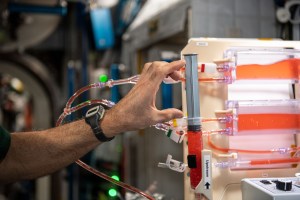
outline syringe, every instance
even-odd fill
[[[202,160],[201,155],[203,147],[201,126],[200,115],[199,89],[198,84],[198,69],[197,54],[185,54],[184,57],[186,61],[186,93],[187,105],[188,121],[187,119],[188,125],[188,130],[187,134],[188,138],[188,165],[190,169],[190,178],[191,188],[195,189],[200,182],[202,178]]]

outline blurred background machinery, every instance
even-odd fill
[[[53,127],[68,97],[72,95],[76,90],[92,81],[98,81],[98,76],[102,74],[117,76],[126,71],[120,64],[118,47],[120,43],[120,37],[123,31],[139,10],[144,1],[63,1],[49,0],[45,1],[27,0],[5,0],[0,3],[1,16],[0,31],[0,66],[1,88],[1,108],[0,117],[1,123],[8,131],[26,131]],[[103,180],[96,178],[75,165],[71,165],[66,169],[51,176],[32,181],[24,181],[10,185],[1,188],[1,193],[4,199],[102,199],[112,198],[122,191],[117,187]],[[122,168],[122,139],[118,139],[109,144],[103,145],[84,158],[90,164],[101,169],[108,174],[119,179],[123,176]],[[95,96],[100,98],[98,93],[82,95],[82,100]],[[118,89],[113,94],[115,102],[122,96]],[[101,92],[101,98],[110,98],[109,90]],[[81,118],[81,112],[76,116],[72,116],[69,120]],[[125,18],[121,16],[126,12]]]

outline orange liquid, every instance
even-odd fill
[[[238,117],[238,131],[256,130],[277,129],[299,129],[300,123],[300,115],[298,114],[279,114],[273,113],[271,114],[239,114]]]
[[[268,65],[251,64],[247,65],[240,65],[236,67],[236,78],[237,80],[246,79],[287,79],[298,80],[299,78],[300,63],[300,59],[294,59],[296,58],[292,59],[289,59],[281,61]]]

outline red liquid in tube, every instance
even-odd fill
[[[195,189],[196,187],[200,182],[202,178],[202,157],[201,152],[203,148],[202,133],[201,131],[188,131],[188,135],[187,133],[188,139],[188,155],[195,155],[196,157],[196,167],[194,168],[190,168],[190,181],[192,189]]]

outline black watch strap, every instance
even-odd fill
[[[100,122],[102,119],[105,113],[105,110],[103,106],[99,105],[93,107],[86,112],[85,119],[86,123],[90,125],[94,134],[99,141],[104,142],[110,141],[115,138],[113,137],[106,137],[102,130],[100,126]]]

